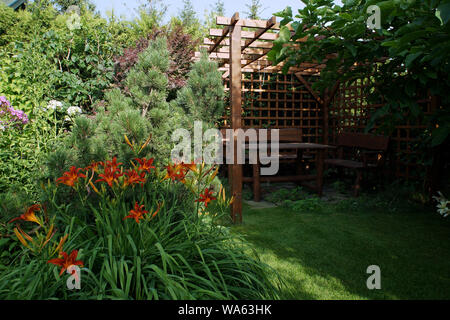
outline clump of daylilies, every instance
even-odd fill
[[[136,158],[131,162],[132,168],[127,170],[122,167],[123,163],[119,162],[115,156],[111,161],[99,162],[94,162],[86,168],[77,168],[73,166],[59,178],[56,181],[57,185],[63,184],[78,191],[83,189],[83,180],[86,188],[91,187],[96,193],[102,197],[106,196],[109,188],[115,196],[128,191],[128,188],[137,185],[144,186],[148,181],[148,177],[156,172],[153,158]],[[168,180],[174,183],[183,183],[192,191],[196,198],[195,202],[203,205],[205,209],[208,208],[208,204],[217,199],[210,186],[212,182],[218,173],[219,167],[215,166],[206,167],[205,163],[202,164],[178,162],[165,166],[165,174],[160,182]],[[148,212],[142,209],[145,206],[136,202],[134,208],[128,212],[131,214],[123,219],[134,218],[138,223]],[[160,210],[162,204],[158,204],[158,209],[150,216],[154,217]],[[197,206],[197,213],[202,215],[201,207]],[[224,191],[222,187],[220,191],[224,197]],[[86,197],[82,198],[83,203]],[[97,179],[93,178],[97,175]],[[228,204],[233,200],[232,198]]]
[[[221,185],[218,194],[214,194],[214,193],[210,186],[217,174],[219,169],[217,165],[207,167],[205,163],[197,164],[194,162],[189,163],[177,162],[177,163],[166,166],[167,173],[163,179],[169,179],[175,182],[180,182],[184,184],[189,188],[196,198],[195,202],[197,203],[197,215],[206,215],[210,213],[202,210],[204,206],[205,211],[211,202],[218,199],[218,206],[222,211],[227,208],[234,200],[234,196],[230,199],[226,199],[224,188]]]
[[[131,169],[126,170],[122,167],[123,163],[119,162],[115,156],[111,161],[99,162],[94,162],[86,168],[81,168],[71,167],[69,171],[65,172],[62,177],[57,179],[57,184],[64,184],[78,191],[84,189],[81,182],[83,179],[85,188],[90,188],[101,197],[105,197],[110,189],[114,196],[118,197],[126,192],[131,192],[127,189],[136,185],[144,186],[148,181],[149,176],[154,174],[158,175],[155,167],[153,158],[135,158],[131,163]],[[218,173],[219,167],[216,165],[208,166],[204,163],[187,162],[176,161],[165,166],[165,172],[161,175],[162,179],[155,178],[151,181],[170,181],[174,183],[182,183],[194,194],[197,205],[197,215],[204,215],[209,213],[204,211],[208,209],[208,205],[213,201],[218,200],[218,207],[224,210],[233,202],[233,198],[227,199],[225,195],[225,191],[222,186],[216,195],[211,187],[211,184]],[[140,203],[136,202],[134,208],[129,211],[130,215],[124,218],[134,218],[138,224],[143,217],[147,216],[148,212],[142,209],[144,205]],[[161,203],[159,203],[155,212],[150,215],[153,218],[159,211],[161,207]],[[134,148],[136,147],[126,138],[127,144]],[[80,200],[86,201],[86,196]]]
[[[95,162],[84,168],[72,167],[60,177],[56,179],[56,185],[65,185],[77,191],[90,188],[101,197],[106,197],[108,193],[107,187],[117,196],[120,191],[124,192],[136,185],[144,186],[150,175],[156,172],[153,158],[136,158],[131,163],[133,168],[126,170],[122,167],[123,163],[117,161],[115,156],[111,161]],[[224,189],[221,185],[219,192],[215,195],[210,186],[218,172],[218,166],[206,167],[205,163],[200,164],[179,162],[167,165],[164,177],[160,180],[155,180],[161,182],[166,180],[176,183],[182,183],[191,190],[196,199],[197,207],[197,215],[208,214],[201,209],[207,209],[211,202],[218,200],[218,206],[227,207],[235,200],[226,198]],[[35,213],[43,210],[41,205],[37,204],[30,207],[20,216],[10,221],[27,221],[37,224],[39,231],[46,230],[45,235],[41,237],[40,232],[36,232],[38,240],[30,236],[18,226],[14,230],[20,242],[34,252],[40,252],[49,242],[55,233],[53,223],[47,223]],[[129,215],[125,216],[122,220],[133,219],[138,223],[148,215],[153,219],[161,209],[162,203],[157,203],[157,209],[150,214],[144,209],[144,205],[136,201],[133,208],[129,211]],[[52,253],[59,252],[68,236],[62,238],[60,242],[54,249]],[[86,200],[86,196],[81,200]]]
[[[211,203],[215,203],[218,210],[226,210],[234,200],[227,198],[223,187],[215,194],[211,185],[219,170],[218,165],[208,166],[203,163],[198,164],[194,162],[188,163],[181,162],[169,163],[162,174],[154,167],[154,158],[137,157],[132,160],[129,169],[124,168],[122,163],[115,157],[111,160],[93,162],[85,168],[80,168],[73,166],[60,177],[56,179],[56,187],[53,192],[57,192],[59,186],[64,185],[77,192],[83,206],[88,198],[97,195],[100,200],[109,204],[118,202],[125,194],[132,195],[137,191],[136,186],[144,187],[147,183],[162,183],[166,181],[173,183],[182,183],[193,193],[197,207],[195,217],[208,215]],[[55,238],[56,230],[54,225],[55,217],[49,219],[44,205],[34,204],[28,208],[19,217],[12,219],[9,223],[17,223],[14,232],[20,242],[35,255],[44,255],[48,263],[56,265],[61,267],[60,276],[73,265],[83,266],[83,262],[77,259],[79,250],[74,250],[69,254],[62,250],[67,241],[68,233],[61,237],[58,242]],[[146,210],[142,197],[141,201],[134,201],[134,205],[122,219],[124,224],[129,218],[139,224],[143,221],[150,221],[156,217],[165,203],[159,201],[155,210]],[[149,141],[148,139],[143,146],[138,147],[125,136],[126,142],[137,155],[145,148]],[[30,223],[31,231],[26,232],[21,224]]]
[[[69,257],[63,250],[63,247],[68,238],[68,234],[66,234],[57,241],[55,239],[56,229],[54,226],[54,218],[50,221],[45,214],[45,208],[39,204],[34,204],[26,209],[24,213],[17,217],[9,221],[9,223],[15,222],[16,226],[14,229],[14,233],[23,246],[30,250],[34,255],[42,255],[48,259],[51,258],[57,254],[59,258],[55,258],[48,260],[48,263],[56,264],[63,267],[62,268],[60,275],[69,267],[72,265],[83,265],[82,261],[76,261],[78,251],[74,250]],[[29,232],[24,231],[21,224],[30,223],[34,228]],[[44,212],[44,217],[38,215],[38,212]]]

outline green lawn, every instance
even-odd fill
[[[283,299],[450,299],[450,224],[436,213],[405,209],[392,213],[376,208],[355,209],[351,206],[344,208],[334,205],[328,205],[318,212],[295,212],[290,209],[279,207],[272,209],[253,209],[244,204],[243,225],[233,227],[233,231],[243,235],[257,251],[261,259],[278,271],[286,284],[283,288]],[[365,271],[369,265],[378,265],[381,269],[381,290],[367,290],[366,283],[368,276]]]

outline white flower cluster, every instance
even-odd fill
[[[67,109],[67,114],[70,116],[74,116],[78,114],[81,114],[82,113],[82,109],[80,107],[74,106],[72,106]]]
[[[442,193],[438,191],[438,195],[440,196],[433,196],[433,197],[437,202],[437,212],[445,218],[450,215],[450,206],[449,208],[450,201],[444,197]]]
[[[66,24],[69,30],[72,31],[76,30],[81,29],[81,19],[77,12],[72,12],[68,18],[66,22]]]
[[[55,100],[51,100],[46,107],[43,107],[43,110],[46,111],[50,110],[54,111],[58,109],[61,109],[63,106],[62,102]]]
[[[73,118],[82,113],[82,109],[80,107],[76,106],[72,106],[68,108],[67,111],[68,116],[65,117],[65,121],[69,121],[69,122],[73,120]]]

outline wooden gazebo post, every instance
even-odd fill
[[[231,216],[234,222],[242,222],[242,199],[243,171],[242,164],[237,164],[237,149],[238,151],[236,130],[242,128],[242,119],[241,115],[242,111],[242,106],[241,83],[242,79],[241,60],[241,32],[242,26],[235,24],[230,31],[230,91],[231,113],[231,127],[233,131],[234,162],[231,166],[231,192],[235,198],[235,199],[231,207]],[[239,20],[237,13],[233,16]],[[236,220],[238,216],[240,220]]]

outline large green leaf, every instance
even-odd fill
[[[409,68],[412,62],[421,55],[422,55],[422,52],[417,52],[419,53],[412,53],[407,56],[405,60],[405,65],[408,69]]]
[[[447,24],[447,23],[450,19],[450,1],[445,1],[444,3],[440,4],[436,10],[435,16],[441,21],[441,24]]]
[[[275,41],[278,43],[284,43],[289,42],[291,36],[290,31],[287,26],[283,26],[280,28],[279,35],[279,36],[277,40]]]
[[[440,126],[433,131],[432,136],[432,148],[441,144],[446,140],[450,133],[450,128],[446,126]]]
[[[355,46],[353,44],[349,43],[345,42],[347,43],[344,43],[344,45],[351,53],[353,57],[355,57],[357,52],[357,50]]]

